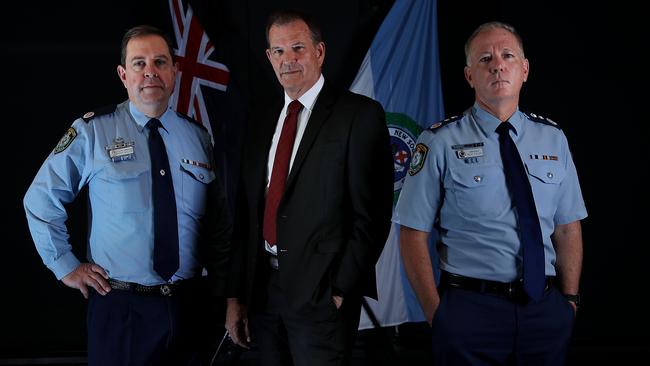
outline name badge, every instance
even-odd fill
[[[114,139],[114,144],[104,147],[107,151],[112,162],[117,162],[130,160],[134,160],[134,142],[125,142],[123,138],[118,137]]]
[[[457,158],[461,159],[479,157],[484,155],[484,152],[482,147],[479,147],[475,148],[457,150],[456,152]]]

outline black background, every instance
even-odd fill
[[[447,116],[460,113],[473,103],[473,93],[463,78],[463,43],[476,26],[484,21],[499,20],[513,24],[522,34],[531,74],[522,94],[520,109],[540,113],[558,122],[569,139],[590,215],[583,223],[585,254],[581,288],[584,303],[578,314],[573,348],[594,353],[650,351],[646,280],[650,278],[648,253],[648,147],[647,77],[648,30],[640,11],[621,1],[596,6],[594,2],[491,1],[472,2],[440,1],[438,5],[439,39],[443,97]],[[4,7],[1,25],[4,142],[1,156],[5,167],[0,278],[0,358],[66,354],[85,350],[85,302],[79,292],[64,287],[42,263],[29,236],[21,199],[40,165],[75,118],[96,107],[120,102],[128,97],[116,74],[121,36],[130,27],[144,22],[172,31],[167,1],[107,1],[34,3],[23,1]],[[270,9],[289,5],[303,7],[313,13],[322,25],[327,51],[324,74],[339,87],[350,86],[375,32],[393,1],[365,0],[289,1],[224,0],[191,2],[217,50],[217,60],[229,66],[231,82],[221,104],[222,112],[215,128],[229,145],[221,148],[226,158],[232,160],[241,143],[241,124],[249,106],[280,91],[265,57],[264,24]],[[70,207],[69,227],[76,252],[82,257],[85,244],[85,203],[81,200]],[[234,163],[227,172],[236,175]]]

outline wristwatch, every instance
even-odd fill
[[[576,307],[579,307],[581,302],[579,294],[563,294],[564,297],[569,301],[574,303]]]

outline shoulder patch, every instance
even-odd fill
[[[462,114],[460,115],[456,115],[435,123],[431,125],[431,126],[427,129],[435,133],[441,127],[445,126],[449,124],[457,121],[461,119],[462,118]]]
[[[59,141],[56,146],[54,150],[54,154],[60,153],[61,152],[65,150],[72,142],[75,138],[76,138],[77,134],[76,130],[72,127],[70,127]]]
[[[530,120],[536,122],[541,123],[555,127],[559,129],[561,129],[559,125],[554,121],[549,118],[544,117],[538,114],[537,114],[530,112],[523,112]]]
[[[117,105],[110,105],[108,106],[102,107],[86,113],[82,116],[82,119],[87,123],[94,118],[100,116],[110,114],[116,111]]]
[[[408,173],[412,176],[418,173],[422,168],[426,159],[429,150],[428,146],[421,143],[418,143],[415,148]]]
[[[176,111],[177,115],[181,118],[193,124],[194,124],[207,132],[208,132],[207,128],[200,122],[180,112]]]

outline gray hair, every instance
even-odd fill
[[[467,40],[464,47],[464,50],[466,58],[466,65],[469,66],[470,64],[470,46],[472,41],[481,33],[485,31],[496,29],[503,29],[511,33],[515,38],[521,51],[521,56],[525,58],[524,52],[523,41],[521,37],[514,27],[508,24],[502,22],[496,21],[492,21],[490,22],[484,23],[477,27]]]

